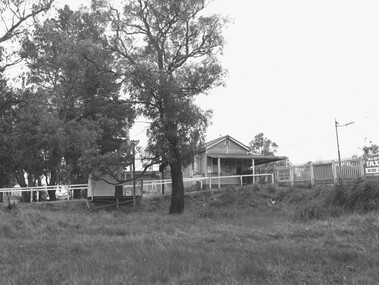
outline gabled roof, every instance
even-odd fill
[[[237,140],[228,135],[224,135],[226,136],[223,136],[205,143],[201,149],[201,151],[204,151],[224,141],[228,139],[228,140],[232,141],[243,148],[246,149],[247,152],[250,151],[250,148]]]
[[[200,152],[207,151],[207,150],[228,139],[238,145],[242,148],[246,150],[246,154],[206,154],[210,157],[217,158],[229,159],[233,159],[250,160],[254,159],[256,165],[272,162],[288,159],[284,156],[264,155],[257,155],[250,153],[251,149],[247,146],[235,139],[228,135],[226,135],[210,141],[205,143],[201,149]]]

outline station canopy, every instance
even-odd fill
[[[254,160],[254,165],[258,165],[284,160],[288,158],[284,156],[265,156],[261,155],[245,154],[224,154],[220,155],[216,154],[209,154],[208,157],[224,159],[246,160],[250,161]]]

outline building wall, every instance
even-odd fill
[[[192,177],[197,175],[206,176],[207,170],[206,172],[207,167],[206,152],[204,151],[195,156],[192,164],[184,169],[183,172],[183,177]]]
[[[210,176],[213,174],[218,174],[218,160],[219,159],[207,156],[207,153],[203,152],[194,158],[193,164],[187,167],[183,171],[183,177],[187,177],[201,176],[205,177]],[[248,169],[250,164],[251,167],[251,162],[246,160],[230,159],[220,159],[221,171],[221,175],[226,176],[245,174]]]
[[[88,191],[87,195],[88,197],[99,196],[115,196],[115,185],[112,185],[101,180],[94,180],[90,175],[88,182]],[[110,181],[115,182],[115,180],[111,177],[109,175],[105,175],[104,178]]]
[[[236,155],[241,154],[246,154],[247,152],[247,150],[243,148],[239,145],[235,143],[231,140],[225,140],[208,149],[208,154],[220,154],[218,155],[227,154],[232,154]]]
[[[192,177],[198,175],[206,177],[218,173],[218,165],[217,158],[213,158],[208,156],[227,155],[243,155],[247,154],[247,149],[229,139],[226,139],[200,153],[194,157],[194,161],[192,165],[183,170],[183,177]],[[232,159],[221,159],[220,163],[221,165],[221,175],[235,175],[243,170],[240,170],[246,167],[246,163],[240,160]]]

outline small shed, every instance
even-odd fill
[[[102,175],[100,178],[94,179],[92,173],[88,180],[88,190],[87,194],[88,208],[93,209],[92,204],[108,204],[104,206],[99,206],[96,208],[100,208],[110,206],[117,206],[117,207],[121,204],[133,203],[133,184],[118,184],[116,179],[111,176],[107,174]],[[135,189],[135,196],[137,203],[142,197],[142,190],[140,186],[136,182]]]

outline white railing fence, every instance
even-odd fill
[[[209,189],[221,188],[227,186],[239,186],[255,184],[274,184],[274,173],[266,173],[264,174],[250,174],[244,175],[222,176],[202,177],[184,178],[183,180],[185,191],[188,192],[199,191]],[[75,184],[71,185],[61,185],[49,186],[27,187],[1,188],[0,191],[3,195],[3,201],[7,201],[11,198],[20,200],[23,192],[30,192],[30,202],[36,201],[40,201],[40,195],[46,195],[49,190],[56,190],[56,195],[63,199],[69,200],[74,198],[74,190],[84,190],[88,189],[88,184]],[[135,196],[147,196],[161,194],[169,194],[172,190],[172,182],[170,178],[165,180],[154,180],[136,181],[135,190]],[[133,185],[123,185],[122,190],[122,196],[133,196]],[[111,195],[116,195],[113,191]]]
[[[56,195],[68,200],[74,198],[74,190],[84,190],[88,188],[88,184],[74,184],[70,185],[57,185],[47,186],[25,187],[4,188],[0,188],[0,191],[3,195],[3,201],[8,197],[18,197],[22,196],[22,192],[30,192],[30,202],[34,202],[33,201],[35,197],[38,202],[42,193],[47,194],[47,191],[56,190]]]
[[[244,175],[222,176],[202,177],[184,178],[183,180],[185,192],[200,191],[206,189],[210,189],[221,188],[225,186],[240,186],[261,183],[265,183],[274,184],[274,173],[268,173],[264,174],[250,174]],[[172,189],[172,183],[170,178],[166,180],[149,180],[143,181],[143,185],[141,186],[143,190],[143,195],[162,194],[170,193]],[[128,184],[128,190],[130,187]]]

